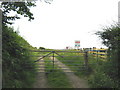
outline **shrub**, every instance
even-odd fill
[[[97,32],[97,36],[98,34],[102,39],[103,40],[103,44],[107,46],[108,48],[108,57],[107,62],[105,62],[101,65],[97,66],[96,70],[95,68],[95,73],[89,78],[89,82],[92,88],[93,87],[98,87],[96,88],[101,87],[112,88],[116,88],[120,89],[120,79],[118,74],[120,67],[119,68],[119,63],[120,55],[119,57],[120,49],[120,26],[118,25],[111,25],[111,27],[107,27],[103,29],[104,31]]]
[[[2,40],[3,43],[2,48],[2,56],[3,62],[2,60],[3,82],[2,87],[5,88],[17,88],[30,87],[32,84],[34,80],[35,74],[36,70],[35,72],[35,64],[33,62],[32,58],[29,56],[33,54],[31,53],[30,53],[29,49],[32,48],[29,43],[16,33],[13,29],[13,28],[8,27],[4,27],[3,29],[2,36],[3,37]]]

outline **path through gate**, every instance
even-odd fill
[[[44,64],[47,62],[47,63],[51,63],[52,65],[52,67],[43,66],[45,67],[40,69],[43,73],[42,69],[44,69],[44,72],[49,73],[50,73],[50,70],[46,70],[46,69],[50,69],[54,71],[57,70],[63,70],[65,72],[77,72],[81,70],[84,70],[88,68],[88,54],[87,52],[77,51],[73,50],[75,51],[65,50],[56,50],[52,51],[48,50],[42,50],[40,51],[36,50],[32,50],[32,52],[39,52],[40,54],[39,59],[34,61],[35,63],[40,61],[45,63]],[[40,63],[42,64],[43,64],[43,63]]]
[[[45,50],[40,51],[32,50],[32,52],[39,52],[40,54],[39,59],[34,61],[35,63],[39,63],[40,65],[40,73],[38,73],[38,82],[36,82],[35,88],[45,88],[46,86],[49,87],[48,83],[54,83],[55,85],[55,81],[63,83],[62,80],[66,78],[65,77],[68,78],[68,82],[71,83],[71,87],[74,88],[88,88],[87,82],[81,78],[80,78],[76,75],[75,74],[75,73],[80,71],[78,70],[83,67],[85,67],[87,70],[87,65],[86,67],[88,60],[87,60],[88,58],[87,53],[86,53],[79,51],[78,51],[58,50],[51,51]],[[66,75],[66,76],[60,80],[59,75],[60,76],[62,75]],[[49,82],[48,77],[52,78],[53,79],[49,81],[51,82]],[[59,78],[59,79],[55,79],[58,78]],[[62,83],[61,85],[63,85]],[[81,60],[82,59],[84,60]]]

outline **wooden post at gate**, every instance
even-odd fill
[[[88,68],[88,53],[89,52],[85,51],[84,58],[85,62],[84,63],[87,70]]]

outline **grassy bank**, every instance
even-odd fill
[[[33,47],[23,38],[16,32],[15,32],[13,28],[8,27],[4,27],[2,33],[2,44],[3,42],[2,49],[2,87],[5,88],[32,88],[32,86],[35,80],[36,74],[36,72],[35,67],[36,69],[35,63],[32,62],[36,59],[35,57],[31,57],[31,56],[37,54],[29,51],[31,49],[36,49]]]

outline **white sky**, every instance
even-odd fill
[[[95,31],[102,30],[101,27],[109,25],[115,21],[116,23],[118,20],[118,1],[120,0],[52,0],[54,1],[50,4],[38,1],[36,4],[37,4],[37,7],[35,7],[31,8],[32,13],[33,12],[35,19],[30,22],[27,21],[27,18],[23,18],[19,20],[16,20],[15,24],[13,25],[16,30],[19,26],[20,35],[24,37],[32,46],[37,47],[42,47],[56,49],[63,49],[67,46],[74,47],[75,41],[76,40],[80,40],[80,42],[81,48],[85,48],[96,47],[101,48],[99,47],[104,47],[101,43],[101,42],[100,38],[93,33],[97,32]]]

